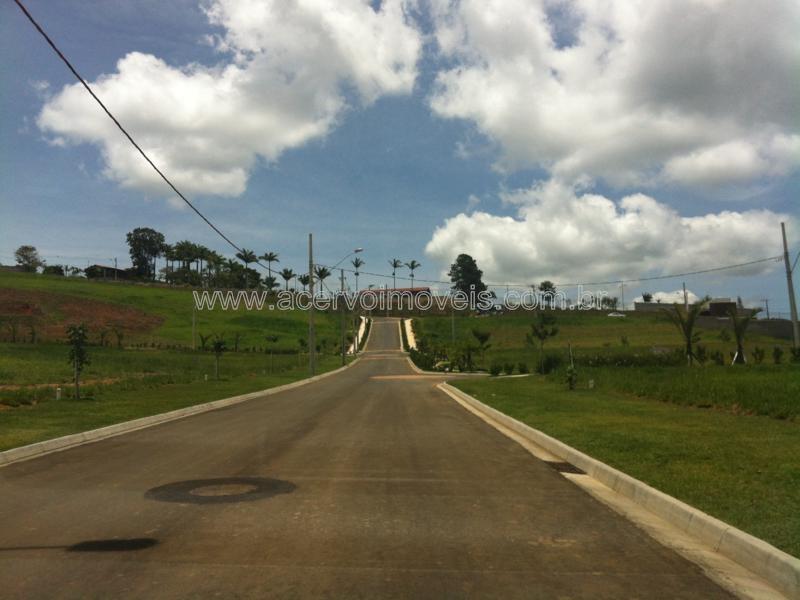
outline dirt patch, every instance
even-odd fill
[[[40,340],[65,340],[65,329],[68,324],[86,323],[93,342],[105,331],[106,343],[115,344],[115,331],[122,332],[125,339],[133,335],[148,333],[163,322],[162,318],[125,305],[61,294],[41,291],[0,288],[0,338],[4,341],[30,341],[32,336]]]

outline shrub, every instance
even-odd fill
[[[681,349],[676,349],[668,352],[644,354],[628,353],[618,353],[598,354],[583,356],[576,358],[583,365],[594,367],[610,366],[621,367],[668,366],[686,365],[686,361],[685,357]]]
[[[791,348],[790,350],[792,363],[793,362],[800,362],[800,348]]]
[[[626,347],[630,346],[628,337],[626,335],[622,335],[620,340],[623,347]]]
[[[695,347],[695,357],[698,362],[702,365],[706,363],[708,359],[707,350],[705,346],[701,344],[697,344]]]
[[[514,368],[514,364],[512,363],[505,363],[503,367],[503,371],[506,375],[510,375],[513,374]]]
[[[717,350],[715,350],[711,355],[712,360],[713,360],[716,365],[720,366],[724,365],[724,357],[721,351]]]
[[[784,353],[783,349],[779,346],[774,346],[772,353],[773,360],[774,364],[781,364],[783,355]]]
[[[433,356],[427,353],[414,349],[409,349],[409,355],[413,363],[422,370],[432,370],[436,361]]]
[[[495,377],[499,375],[501,373],[502,369],[501,365],[498,363],[492,363],[490,367],[489,368],[489,372],[491,376]]]
[[[540,374],[547,374],[559,368],[564,363],[563,357],[557,354],[545,354],[542,358],[541,362],[537,369]]]
[[[566,378],[568,385],[569,390],[573,390],[576,389],[577,383],[577,369],[573,366],[575,365],[571,365],[567,367]]]
[[[523,362],[519,362],[517,368],[519,373],[521,374],[525,374],[529,373],[529,369],[527,363]]]
[[[755,364],[760,364],[763,362],[765,355],[765,350],[759,347],[755,347],[752,354]]]

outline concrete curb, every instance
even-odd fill
[[[558,440],[482,403],[473,397],[446,383],[437,386],[451,396],[462,401],[481,413],[567,462],[571,463],[616,492],[630,499],[684,532],[700,540],[724,556],[732,560],[765,580],[790,598],[800,598],[800,560],[751,535],[746,533],[593,458],[563,443]]]
[[[52,453],[164,423],[223,408],[251,400],[293,389],[333,375],[353,366],[360,360],[360,356],[349,364],[331,371],[272,388],[191,406],[168,412],[119,423],[96,429],[39,442],[0,452],[0,467]]]

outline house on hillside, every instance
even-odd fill
[[[131,274],[128,270],[102,265],[95,264],[86,268],[84,272],[88,279],[119,280],[126,280],[131,278]]]

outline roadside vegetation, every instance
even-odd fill
[[[686,406],[687,402],[677,404],[654,401],[652,396],[638,397],[602,384],[590,389],[585,383],[572,392],[560,378],[535,375],[527,378],[496,379],[492,378],[462,379],[451,383],[487,404],[708,513],[748,532],[795,556],[800,556],[800,465],[800,422],[759,417],[744,417],[729,411],[709,410]],[[693,392],[687,383],[687,395],[699,398],[725,383],[721,373],[712,383]],[[678,376],[677,370],[660,373],[656,386]],[[728,376],[738,383],[747,371],[730,368]],[[616,371],[626,377],[630,370],[621,368]],[[605,370],[605,376],[615,377],[614,370]],[[794,379],[795,404],[799,382]],[[735,384],[726,387],[732,394],[737,389]],[[759,382],[764,385],[770,377],[763,377]],[[774,371],[768,367],[767,372],[775,377]],[[681,372],[691,372],[684,366]]]

